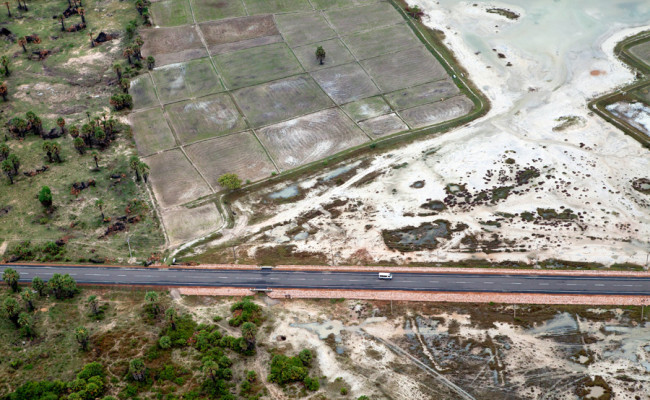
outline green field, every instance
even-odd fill
[[[234,97],[251,124],[255,127],[263,126],[322,109],[332,105],[331,101],[318,85],[307,74],[293,77],[256,86],[240,89],[232,93]]]
[[[327,18],[338,32],[342,35],[345,35],[364,30],[375,29],[383,26],[395,24],[404,20],[389,2],[379,2],[379,3],[360,6],[354,9],[337,9],[326,12]]]
[[[249,86],[274,80],[304,72],[296,58],[288,47],[283,43],[276,43],[264,46],[256,47],[219,55],[213,57],[229,88],[234,89]]]
[[[139,133],[135,137],[136,144],[139,153],[144,156],[150,155],[160,151],[168,149],[176,146],[176,141],[170,129],[160,108],[154,108],[146,110],[132,113],[129,118],[134,130]]]
[[[439,101],[458,95],[460,92],[457,86],[448,78],[442,80],[411,87],[386,94],[384,98],[393,106],[395,110],[400,110]]]
[[[134,109],[148,108],[160,105],[157,97],[151,77],[149,74],[144,74],[131,81],[130,93],[133,99]]]
[[[215,71],[209,58],[205,58],[183,63],[170,65],[154,70],[152,74],[160,99],[163,104],[186,99],[205,96],[206,95],[223,91],[223,86],[218,76]]]
[[[343,43],[338,39],[334,39],[298,47],[293,49],[294,53],[306,71],[313,71],[349,63],[355,61],[354,57]],[[318,46],[322,46],[327,53],[322,65],[315,56],[315,51]]]
[[[247,126],[242,117],[228,94],[217,94],[189,101],[184,101],[167,105],[165,108],[170,118],[171,123],[180,140],[184,144],[191,143],[200,140],[223,135],[244,130]]]
[[[291,14],[281,14],[276,16],[275,20],[278,27],[283,36],[284,40],[292,47],[296,47],[302,45],[331,39],[336,37],[337,33],[332,29],[324,18],[320,13],[310,12],[311,13]]]
[[[193,20],[190,6],[188,0],[162,0],[152,3],[149,8],[153,18],[154,24],[162,26],[173,26],[184,25],[192,22]]]
[[[380,93],[380,91],[372,80],[358,63],[351,63],[326,69],[319,70],[312,73],[314,78],[328,95],[338,104],[342,104],[364,98],[376,95]]]
[[[357,122],[389,113],[391,112],[391,108],[381,96],[376,96],[353,102],[347,104],[341,107],[353,120]]]
[[[208,0],[190,0],[197,22],[201,22],[229,18],[240,17],[246,15],[246,11],[242,2],[238,1]]]
[[[354,55],[361,60],[396,51],[397,50],[402,50],[421,45],[420,41],[416,38],[405,24],[398,24],[352,35],[345,37],[344,40]]]
[[[249,15],[273,13],[289,12],[311,10],[311,6],[308,0],[243,0]]]

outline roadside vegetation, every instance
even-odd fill
[[[146,22],[145,3],[128,1],[64,0],[49,2],[37,0],[19,8],[13,3],[8,5],[11,15],[2,14],[3,38],[0,42],[2,71],[2,94],[5,99],[0,116],[0,165],[3,171],[0,186],[0,258],[7,260],[125,262],[130,256],[142,261],[157,257],[156,252],[164,241],[147,188],[148,167],[136,157],[129,126],[124,124],[120,110],[127,109],[130,102],[129,78],[154,65],[155,60],[143,59],[139,51],[143,43],[136,28]]]

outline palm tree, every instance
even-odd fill
[[[242,332],[242,336],[248,344],[248,351],[255,347],[255,343],[256,339],[257,329],[256,325],[250,322],[245,322],[241,328]]]
[[[1,165],[2,170],[6,175],[10,181],[10,185],[14,183],[13,178],[13,166],[9,160],[4,160]]]
[[[104,203],[102,199],[98,199],[95,201],[95,205],[100,211],[102,219],[102,221],[105,221],[106,219],[103,211]]]
[[[124,78],[119,81],[119,84],[124,93],[128,93],[130,88],[130,83],[129,79]]]
[[[113,69],[117,75],[119,81],[120,80],[121,82],[122,76],[122,67],[120,64],[116,63],[113,65]]]
[[[203,368],[204,371],[209,378],[214,382],[216,381],[219,368],[218,364],[212,360],[209,360],[204,363]]]
[[[10,74],[8,67],[10,63],[10,59],[5,55],[4,54],[1,58],[0,56],[0,65],[1,63],[5,70],[5,71],[4,75],[8,77]]]
[[[81,346],[82,350],[86,351],[88,346],[89,338],[89,333],[88,331],[85,327],[81,326],[75,329],[75,337],[77,341]]]
[[[76,138],[79,136],[79,130],[78,126],[74,125],[70,126],[70,127],[68,131],[71,136],[71,137]]]
[[[134,53],[132,48],[130,47],[126,47],[123,52],[123,56],[128,59],[129,64],[132,65],[133,63],[131,57]]]
[[[33,278],[32,283],[32,288],[38,292],[39,296],[43,296],[46,287],[45,282],[39,277],[37,276]]]
[[[9,19],[10,17],[11,19],[11,14],[8,0],[7,2],[2,3],[5,4],[7,9]]]
[[[325,57],[326,57],[326,53],[322,46],[318,46],[315,53],[316,57],[319,62],[320,65],[323,65]]]
[[[146,367],[144,363],[141,359],[137,358],[130,361],[129,370],[134,380],[139,381],[144,381],[146,372]]]
[[[3,303],[3,309],[4,313],[8,318],[11,321],[17,326],[17,321],[20,311],[18,302],[12,297],[7,297]]]
[[[27,52],[26,47],[27,39],[23,36],[18,39],[18,43],[23,49],[24,53],[26,53]]]
[[[153,312],[156,317],[158,313],[158,302],[159,298],[157,293],[152,291],[146,292],[145,299],[145,300]]]
[[[96,295],[92,295],[88,297],[87,302],[87,303],[90,308],[93,315],[97,315],[99,311],[97,296]]]
[[[152,56],[148,56],[146,60],[147,60],[147,66],[149,70],[152,70],[154,68],[155,64],[155,58]]]
[[[150,168],[147,164],[143,162],[139,162],[137,168],[139,172],[144,180],[145,183],[147,183],[149,174]]]
[[[0,95],[6,103],[7,100],[8,92],[8,88],[5,82],[1,82],[0,85]]]
[[[140,161],[138,157],[134,155],[130,158],[129,165],[131,169],[135,172],[137,181],[140,181],[140,177],[139,168]]]
[[[91,154],[96,165],[96,168],[99,169],[98,163],[99,159],[99,153],[97,151],[93,151]]]
[[[85,18],[85,11],[83,7],[79,7],[77,10],[79,15],[81,16],[82,22],[83,23],[85,24],[86,23]]]
[[[63,14],[60,14],[59,17],[61,24],[61,31],[65,31],[64,21],[65,17]]]
[[[7,159],[6,161],[9,161],[11,164],[13,170],[13,174],[17,176],[18,172],[20,165],[20,161],[18,157],[14,154],[10,154]]]
[[[46,154],[50,163],[53,162],[52,155],[52,142],[46,141],[44,143],[43,141],[42,148],[43,150]]]
[[[94,132],[94,138],[100,146],[105,146],[106,134],[104,130],[99,127],[97,127]]]
[[[176,323],[177,313],[175,309],[176,308],[170,307],[165,311],[165,315],[171,324],[172,330],[176,330]]]
[[[24,302],[26,303],[28,311],[32,311],[34,310],[33,299],[33,293],[30,289],[26,288],[21,292],[21,296]]]
[[[8,145],[4,143],[1,143],[0,146],[0,160],[6,160],[10,152],[10,149]]]
[[[60,127],[61,131],[61,135],[63,135],[65,132],[64,128],[66,123],[63,117],[58,117],[56,121],[57,125]]]
[[[7,284],[13,291],[13,292],[17,292],[18,290],[18,282],[20,278],[19,274],[16,270],[11,268],[8,268],[4,270],[3,275],[3,279]]]
[[[51,148],[52,150],[52,152],[57,162],[60,163],[62,162],[60,155],[60,149],[61,151],[60,145],[56,142],[52,142]]]
[[[81,155],[83,155],[84,154],[86,145],[84,141],[81,137],[77,137],[73,140],[73,144],[75,148],[79,153]]]
[[[21,312],[18,317],[17,322],[18,325],[21,329],[24,335],[29,338],[34,336],[33,325],[33,320],[31,316],[25,312]]]

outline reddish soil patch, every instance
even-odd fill
[[[600,70],[591,70],[590,73],[591,76],[595,76],[604,75],[606,74],[606,71]]]

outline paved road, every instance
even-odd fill
[[[36,266],[12,264],[0,266],[0,270],[10,267],[20,272],[21,282],[30,282],[35,275],[47,280],[55,273],[69,274],[79,283],[98,284],[185,286],[267,288],[301,288],[369,290],[406,290],[460,292],[490,292],[580,294],[605,295],[650,295],[650,278],[620,277],[547,276],[484,274],[394,273],[392,280],[379,280],[376,273],[360,272],[277,271],[267,270],[206,270],[138,268],[42,266]]]

